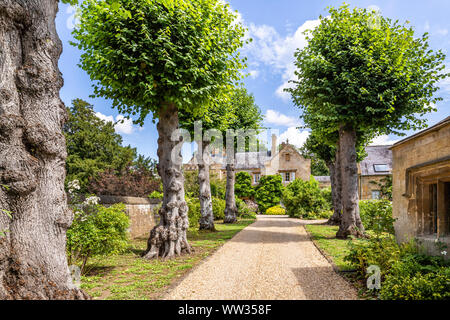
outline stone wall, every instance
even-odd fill
[[[374,182],[383,184],[385,182],[381,181],[388,176],[376,175],[378,176],[359,176],[359,199],[362,200],[369,200],[373,199],[372,196],[372,191],[379,191],[381,187],[376,184],[371,183],[372,181]]]
[[[124,203],[126,208],[126,212],[130,219],[130,228],[129,230],[131,239],[149,235],[150,230],[160,221],[156,211],[161,201],[160,199],[155,199],[132,197],[106,196],[100,196],[100,203],[105,206],[110,206],[117,203]]]
[[[450,122],[439,124],[426,130],[421,133],[397,143],[392,147],[393,155],[393,215],[397,220],[395,224],[396,237],[399,242],[404,242],[416,238],[420,240],[428,253],[439,254],[434,243],[437,237],[442,241],[450,245],[450,236],[439,232],[429,232],[429,216],[430,200],[428,195],[430,184],[437,184],[438,188],[446,181],[450,181]],[[439,205],[438,209],[442,225],[438,226],[444,230],[448,220],[448,212],[443,212],[445,206],[441,204],[446,194],[442,191],[438,195]]]

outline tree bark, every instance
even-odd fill
[[[187,230],[189,226],[188,213],[188,207],[185,200],[184,183],[184,178],[182,172],[182,157],[180,151],[176,152],[176,146],[180,141],[172,141],[172,133],[179,129],[179,125],[178,110],[174,104],[164,104],[160,111],[157,127],[159,135],[158,142],[158,155],[159,159],[158,172],[162,180],[164,196],[161,209],[159,211],[160,219],[160,223],[151,230],[147,249],[144,254],[144,258],[151,259],[160,257],[165,258],[170,258],[183,253],[191,253],[191,248],[187,240]]]
[[[364,228],[361,221],[359,213],[358,196],[358,175],[357,164],[356,141],[356,130],[342,126],[339,131],[339,156],[341,167],[340,169],[342,181],[342,208],[343,206],[341,221],[336,237],[344,239],[352,235],[358,237],[364,237]]]
[[[226,167],[227,174],[226,191],[226,203],[225,212],[224,223],[235,223],[237,220],[237,216],[238,210],[236,205],[234,188],[235,186],[235,171],[234,164],[227,164]]]
[[[340,172],[340,166],[338,160],[338,152],[334,163],[328,163],[327,165],[329,169],[330,173],[331,186],[332,196],[333,209],[333,213],[332,217],[328,220],[327,225],[340,225],[342,209],[341,193]]]
[[[66,109],[59,96],[59,91],[63,83],[58,67],[58,60],[62,50],[62,46],[56,31],[55,19],[58,8],[58,0],[0,0],[0,185],[0,208],[12,212],[12,220],[0,213],[0,230],[5,229],[9,230],[6,236],[0,239],[0,300],[7,299],[89,299],[87,295],[73,285],[66,258],[66,231],[73,221],[73,213],[68,207],[64,189],[66,148],[62,127],[67,118]]]
[[[215,231],[213,210],[211,193],[210,178],[210,172],[209,168],[208,159],[205,159],[205,151],[210,142],[208,141],[203,141],[202,152],[202,157],[200,160],[198,167],[199,194],[201,217],[199,221],[199,230],[206,230]]]

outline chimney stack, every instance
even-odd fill
[[[272,134],[272,141],[271,150],[271,154],[272,158],[276,153],[277,149],[277,136],[274,134]]]

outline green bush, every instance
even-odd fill
[[[193,171],[184,171],[184,184],[186,197],[191,198],[198,198],[199,196],[198,170]],[[210,172],[210,183],[211,193],[212,197],[216,197],[225,200],[226,186],[226,179],[219,179],[216,173]]]
[[[214,218],[216,220],[223,220],[224,218],[224,214],[226,203],[226,201],[222,199],[216,197],[212,197],[212,201]]]
[[[394,235],[394,225],[395,220],[392,216],[392,205],[390,201],[382,199],[384,200],[365,200],[359,202],[360,214],[361,220],[366,230],[371,230],[378,234],[386,232]]]
[[[238,172],[236,175],[235,190],[235,194],[237,197],[244,198],[253,198],[255,194],[255,191],[252,185],[252,179],[251,175],[247,172]]]
[[[201,217],[200,202],[198,198],[187,198],[186,201],[188,205],[189,209],[188,216],[189,222],[189,226],[193,228],[199,227],[199,221]],[[226,201],[212,196],[212,202],[214,218],[216,220],[223,220],[224,218],[225,202]]]
[[[272,207],[266,210],[266,215],[284,215],[286,214],[286,210],[279,205]]]
[[[287,185],[283,193],[282,200],[286,210],[287,214],[291,217],[307,219],[315,219],[323,212],[329,211],[330,207],[325,198],[325,193],[319,188],[319,184],[312,176],[308,182],[301,179],[297,179]]]
[[[199,226],[199,221],[201,217],[200,202],[198,198],[186,198],[186,201],[189,209],[188,213],[189,227],[192,228],[198,228]]]
[[[381,299],[390,300],[403,300],[446,299],[450,299],[450,265],[441,257],[437,257],[421,254],[417,243],[413,241],[409,243],[398,245],[393,234],[381,237],[373,237],[369,240],[365,240],[351,241],[349,253],[344,259],[350,263],[352,267],[356,268],[360,277],[367,278],[367,268],[371,265],[375,265],[379,267],[381,272],[381,289],[379,293]]]
[[[333,206],[332,198],[332,194],[331,187],[329,187],[327,188],[321,189],[322,197],[325,199],[326,205],[327,210],[332,210]]]
[[[262,176],[256,189],[255,196],[255,200],[258,205],[260,213],[264,214],[268,208],[272,207],[276,205],[280,204],[282,192],[283,192],[282,177],[279,175],[269,175],[265,176]]]
[[[69,264],[75,263],[79,265],[83,274],[88,259],[92,256],[101,255],[109,255],[123,252],[128,247],[128,237],[129,217],[125,214],[125,204],[116,204],[107,208],[101,205],[91,206],[91,210],[87,211],[77,211],[72,225],[67,232],[67,245],[66,245],[69,262]]]

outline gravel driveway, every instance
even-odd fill
[[[357,291],[340,276],[334,272],[332,266],[322,255],[311,241],[303,225],[307,222],[280,216],[258,216],[257,221],[240,232],[209,258],[191,272],[172,290],[163,298],[168,299],[217,299],[221,300],[248,299],[282,299],[287,300],[296,299],[357,299]]]

